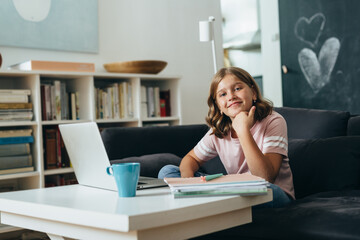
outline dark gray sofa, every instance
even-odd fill
[[[360,116],[351,116],[348,112],[289,108],[284,107],[274,109],[285,117],[288,125],[289,147],[289,157],[294,179],[295,192],[297,200],[284,208],[270,209],[253,209],[253,223],[207,235],[197,238],[201,239],[360,239],[360,185]],[[103,140],[111,162],[137,161],[141,163],[141,175],[156,177],[160,168],[167,164],[179,164],[182,157],[198,142],[208,129],[207,125],[191,125],[187,126],[154,127],[142,128],[106,128],[102,133]],[[203,166],[201,170],[206,173],[226,172],[218,158],[210,161]]]

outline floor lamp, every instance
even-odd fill
[[[212,47],[213,59],[214,69],[214,73],[218,72],[217,71],[216,55],[215,48],[214,28],[214,26],[215,18],[212,16],[211,15],[207,21],[200,21],[199,23],[199,27],[200,41],[203,42],[207,42],[211,41]]]

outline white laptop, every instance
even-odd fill
[[[92,122],[87,123],[61,124],[59,127],[62,137],[73,167],[78,183],[82,185],[99,188],[117,191],[116,184],[114,178],[106,173],[106,169],[110,164],[102,139],[96,123]],[[138,187],[138,189],[143,189],[167,186],[167,185],[163,180],[154,178],[140,177]]]

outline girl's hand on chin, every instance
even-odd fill
[[[253,105],[249,111],[242,111],[238,114],[235,117],[232,122],[232,126],[234,130],[238,133],[245,130],[250,130],[254,124],[255,123],[254,118],[256,107],[254,106]]]

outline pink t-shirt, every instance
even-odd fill
[[[288,153],[287,127],[286,122],[282,116],[276,112],[273,111],[272,113],[261,121],[254,124],[250,131],[254,139],[262,153],[277,153],[284,156],[278,175],[275,180],[274,184],[278,185],[279,187],[294,199],[295,199],[292,174],[289,163]],[[240,142],[238,138],[232,138],[230,132],[228,135],[221,139],[210,133],[213,131],[210,129],[195,147],[194,151],[197,157],[203,161],[207,161],[219,155],[220,158],[228,174],[244,173],[248,172],[250,173]]]

